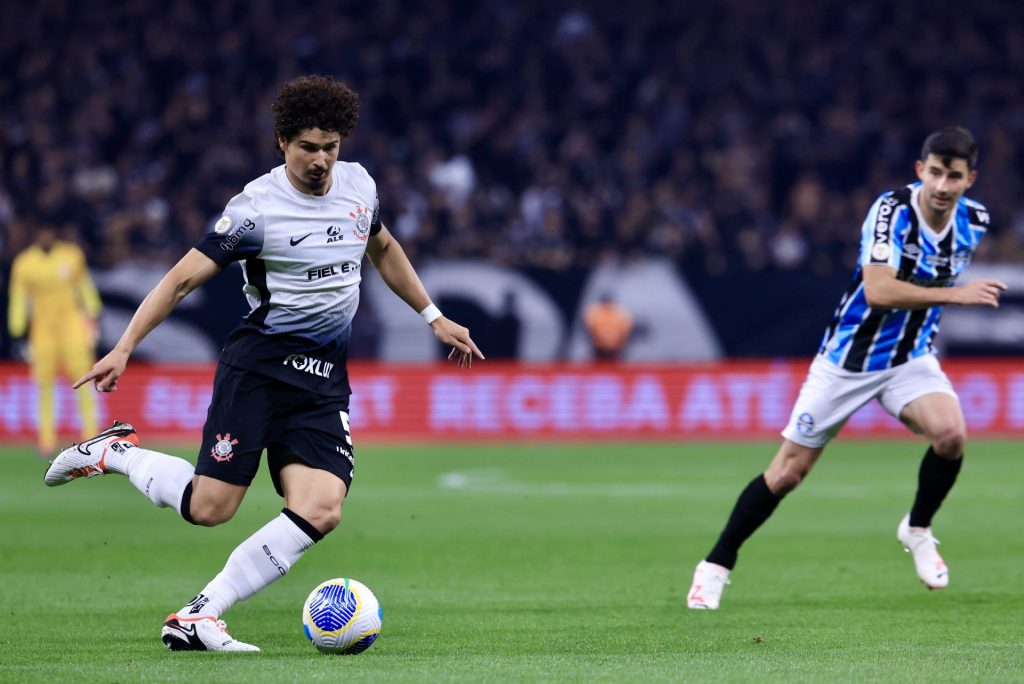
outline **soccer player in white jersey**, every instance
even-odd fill
[[[767,470],[744,488],[718,540],[706,558],[697,565],[687,600],[689,609],[717,609],[741,545],[772,514],[781,499],[799,485],[813,467],[825,447],[855,410],[877,398],[888,412],[925,437],[930,445],[920,465],[917,492],[910,511],[897,525],[897,538],[912,555],[918,577],[930,589],[946,588],[950,577],[931,531],[931,520],[955,481],[961,465],[966,437],[965,424],[957,396],[934,355],[932,342],[938,328],[942,305],[997,307],[1004,283],[984,278],[958,286],[953,283],[968,264],[990,221],[984,206],[962,196],[976,179],[977,146],[969,130],[952,126],[928,136],[916,165],[918,183],[881,195],[872,206],[863,225],[858,270],[837,309],[793,409],[782,444]]]
[[[228,204],[222,217],[145,298],[115,348],[74,384],[76,388],[91,380],[100,392],[115,391],[132,352],[186,295],[233,261],[242,261],[249,312],[227,339],[215,377],[214,391],[196,464],[141,447],[132,425],[119,423],[94,438],[61,452],[45,473],[45,484],[56,486],[81,477],[121,473],[157,506],[174,508],[189,523],[208,526],[223,524],[234,515],[255,475],[264,448],[275,487],[284,498],[284,511],[232,551],[223,569],[193,599],[167,617],[160,635],[171,650],[258,651],[257,647],[232,639],[219,617],[235,603],[248,598],[284,574],[310,548],[338,525],[341,507],[353,479],[354,451],[348,421],[347,341],[357,304],[363,255],[367,255],[389,287],[422,316],[461,367],[482,356],[467,329],[445,318],[433,304],[401,247],[380,222],[376,184],[360,164],[338,161],[339,148],[357,123],[358,97],[349,87],[327,76],[306,76],[285,84],[273,104],[275,136],[285,163],[253,181]]]

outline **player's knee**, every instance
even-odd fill
[[[337,528],[340,523],[340,507],[328,508],[320,510],[313,514],[310,523],[319,531],[325,535]]]
[[[337,528],[340,522],[340,505],[331,505],[306,506],[293,508],[292,510],[303,518],[318,531],[322,534],[325,535]]]
[[[932,447],[936,454],[944,458],[955,460],[962,457],[967,438],[966,431],[962,426],[950,425],[941,428],[932,435],[931,441]]]
[[[808,470],[790,469],[786,469],[772,473],[770,472],[765,474],[765,481],[770,491],[777,496],[784,496],[795,489],[803,480],[807,474]]]

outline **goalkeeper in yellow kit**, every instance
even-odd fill
[[[41,453],[50,455],[57,447],[57,434],[54,410],[54,390],[57,373],[62,372],[72,380],[87,372],[94,362],[94,349],[97,319],[101,306],[98,294],[90,278],[83,253],[76,245],[58,239],[55,227],[43,224],[38,227],[35,242],[16,256],[12,266],[8,323],[11,336],[16,340],[28,333],[28,357],[32,375],[38,388],[38,446]],[[89,437],[97,432],[96,406],[93,392],[84,390],[77,393],[83,437]]]

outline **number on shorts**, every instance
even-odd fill
[[[339,412],[344,432],[345,439],[349,446],[352,446],[353,444],[350,434],[350,430],[349,419],[347,412],[343,411]]]

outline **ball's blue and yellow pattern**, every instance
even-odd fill
[[[338,578],[323,582],[312,591],[303,606],[303,623],[305,634],[321,652],[337,654],[358,654],[369,648],[378,637],[382,623],[382,610],[375,596],[370,589],[363,584],[350,578]]]

